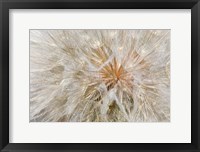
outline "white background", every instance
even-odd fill
[[[10,143],[56,143],[96,143],[98,142],[109,143],[191,143],[191,10],[10,10],[10,97]],[[171,123],[70,123],[29,123],[29,29],[171,29]]]

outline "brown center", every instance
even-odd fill
[[[114,87],[118,82],[119,81],[124,80],[125,69],[124,71],[124,69],[117,61],[115,57],[108,65],[104,66],[100,72],[100,75],[102,79],[106,85],[108,89],[110,89]]]

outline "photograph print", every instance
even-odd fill
[[[31,122],[136,122],[170,122],[170,29],[88,29],[84,30],[74,29],[32,29],[29,31],[30,37],[30,96],[29,107],[30,113],[29,117]]]

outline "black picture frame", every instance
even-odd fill
[[[1,35],[0,40],[0,150],[5,152],[10,151],[14,152],[17,151],[39,151],[76,151],[111,151],[123,151],[127,150],[132,151],[153,151],[157,150],[162,151],[177,151],[193,152],[200,151],[200,100],[199,102],[200,93],[198,93],[198,89],[200,86],[200,73],[199,75],[200,54],[200,4],[199,0],[56,0],[0,0],[0,31]],[[122,144],[114,143],[92,143],[94,144],[88,143],[17,143],[9,143],[9,74],[9,9],[191,9],[191,52],[192,56],[191,62],[192,68],[191,77],[192,75],[191,88],[191,102],[192,106],[191,113],[192,118],[191,127],[191,143],[132,143],[134,144],[126,143],[120,143]]]

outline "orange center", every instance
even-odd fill
[[[107,64],[109,65],[104,66],[100,72],[101,77],[102,79],[105,83],[108,88],[109,89],[114,87],[114,85],[118,83],[118,81],[122,80],[124,79],[123,75],[125,72],[123,67],[121,66],[123,65],[119,65],[117,62],[116,58],[114,58],[111,63]]]

